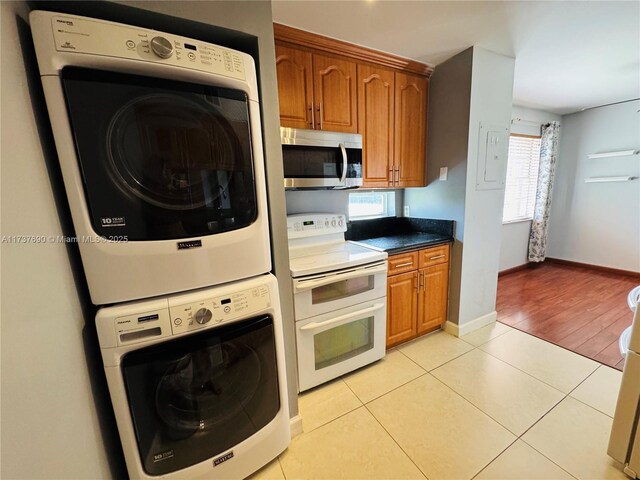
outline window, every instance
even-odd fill
[[[503,216],[503,223],[515,222],[532,219],[536,194],[541,141],[540,137],[514,134],[510,136]]]
[[[350,193],[348,211],[350,220],[359,220],[395,216],[395,191],[384,192],[371,191],[365,192]]]

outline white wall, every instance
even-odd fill
[[[1,337],[2,426],[1,433],[1,478],[113,478],[108,463],[90,382],[83,344],[83,312],[66,248],[63,244],[2,244]],[[1,84],[1,225],[2,235],[59,235],[63,233],[31,103],[16,16],[26,19],[29,10],[23,2],[1,2],[1,51],[2,61]]]
[[[476,180],[480,124],[498,124],[508,128],[511,116],[514,63],[513,59],[474,46],[436,67],[431,83],[427,169],[429,185],[422,189],[407,189],[404,202],[420,216],[425,215],[456,220],[455,242],[452,248],[449,301],[449,321],[464,329],[466,324],[486,316],[491,316],[495,310],[495,305],[501,236],[504,189],[490,190],[476,190]],[[441,165],[449,168],[447,181],[438,181],[438,172]]]
[[[528,263],[528,245],[531,222],[529,219],[528,221],[503,224],[502,229],[502,237],[499,270],[502,271]],[[511,126],[511,133],[515,133],[529,135],[540,135],[540,125],[546,123],[553,121],[561,122],[561,116],[540,110],[526,108],[517,106],[513,106],[512,111],[512,119],[518,118],[537,123],[522,122],[514,121]],[[562,127],[560,134],[562,136]]]
[[[560,148],[552,200],[549,231],[548,257],[556,258],[633,271],[640,272],[640,179],[622,183],[585,183],[583,179],[595,176],[640,175],[640,156],[621,157],[589,160],[586,154],[640,148],[640,100],[616,105],[596,108],[562,117]]]
[[[460,313],[458,325],[463,330],[464,324],[495,314],[495,308],[500,250],[504,188],[492,190],[477,190],[476,185],[479,153],[479,129],[481,124],[498,125],[509,129],[511,116],[515,59],[474,46],[470,112],[469,121],[468,159],[464,229],[465,235],[462,263],[461,296]],[[506,175],[507,145],[505,145],[502,161],[503,175]]]

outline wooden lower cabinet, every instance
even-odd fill
[[[417,334],[423,334],[438,328],[447,320],[448,278],[449,263],[446,263],[419,270],[420,288],[418,299]]]
[[[407,264],[406,258],[417,253],[422,258],[432,258],[438,256],[435,264],[430,263],[423,268],[418,268],[418,263],[414,262],[415,267],[409,272],[397,274],[391,268],[387,280],[387,329],[386,346],[389,348],[440,328],[447,318],[449,263],[449,246],[445,245],[389,257],[389,266],[399,263],[403,265]],[[440,257],[444,248],[447,254]]]
[[[417,333],[415,320],[417,313],[418,291],[418,271],[390,276],[387,280],[387,347],[403,342],[415,337]]]

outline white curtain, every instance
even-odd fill
[[[553,185],[558,149],[559,122],[552,122],[542,126],[542,132],[538,180],[534,211],[530,234],[528,256],[529,262],[542,262],[546,257],[547,236],[548,230],[548,224],[551,202],[551,194]]]

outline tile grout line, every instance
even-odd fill
[[[362,406],[363,406],[393,441],[407,457],[415,466],[418,470],[425,478],[426,480],[430,480],[427,476],[402,447],[398,442],[371,411],[364,402]],[[367,403],[369,403],[390,393],[400,387],[397,388],[386,393]],[[357,395],[345,381],[345,383],[352,392],[357,398]],[[415,378],[408,383],[416,379],[428,374],[426,371],[425,373]],[[400,386],[407,385],[404,384]]]
[[[559,391],[565,395],[569,395],[569,393],[566,393],[555,386],[547,382],[536,377],[532,374],[509,362],[491,353],[476,347],[485,353],[499,360],[529,376],[554,389]],[[598,369],[600,364],[596,369],[588,374],[578,385],[582,383]],[[574,389],[578,387],[576,386]]]
[[[429,480],[429,478],[426,474],[415,462],[411,457],[404,449],[395,438],[385,427],[371,411],[365,403],[364,407],[369,413],[385,432],[405,455],[410,461],[418,470],[423,476],[427,480]],[[424,373],[427,374],[427,372]]]

